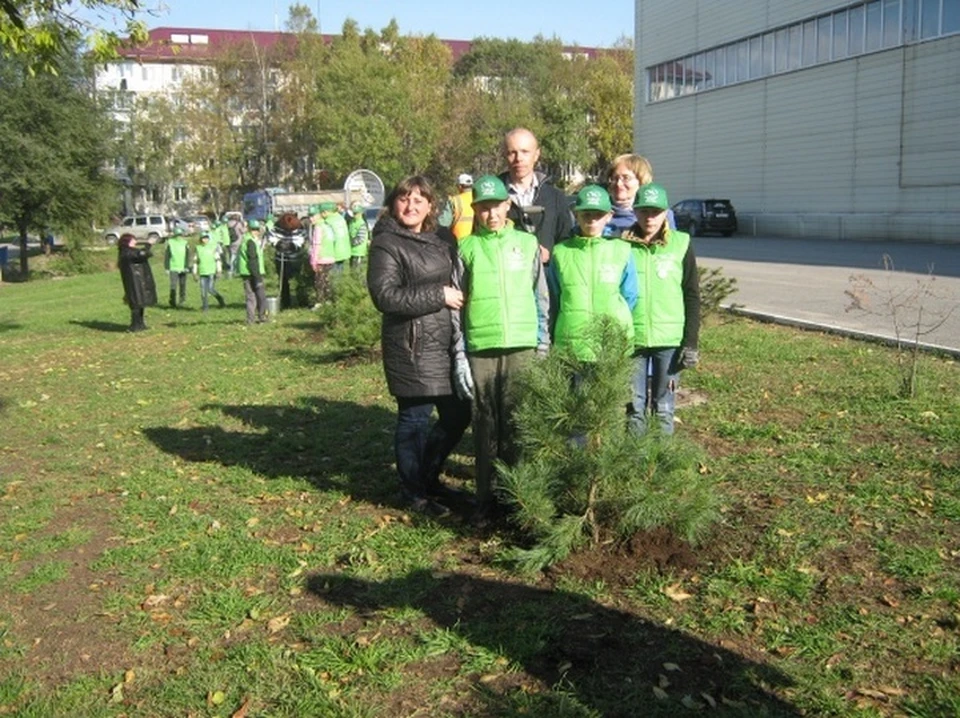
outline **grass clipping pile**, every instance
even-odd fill
[[[601,319],[587,332],[596,361],[579,361],[570,351],[554,348],[548,357],[533,363],[517,385],[520,398],[516,419],[522,459],[515,467],[500,466],[503,490],[514,509],[513,521],[529,539],[529,545],[508,550],[506,560],[524,571],[542,570],[581,551],[606,553],[605,561],[616,561],[652,535],[662,544],[672,536],[694,544],[717,519],[718,500],[710,478],[700,471],[700,450],[688,441],[660,433],[655,425],[642,437],[628,430],[624,409],[631,398],[630,383],[633,367],[626,336],[614,323]],[[687,564],[693,557],[679,545],[671,561]]]

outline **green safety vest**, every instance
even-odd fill
[[[229,228],[226,224],[222,224],[214,229],[211,238],[221,245],[226,246],[230,244],[230,237]]]
[[[173,272],[186,272],[188,268],[187,266],[188,244],[187,240],[183,237],[178,237],[174,236],[167,239],[168,262],[168,271]]]
[[[200,276],[208,276],[217,274],[217,253],[219,249],[219,245],[209,239],[206,243],[198,243],[195,248],[197,259],[197,271]]]
[[[352,217],[348,224],[348,229],[351,242],[351,257],[364,257],[368,255],[369,239],[369,229],[362,213]]]
[[[536,295],[533,280],[534,261],[539,261],[539,245],[536,236],[510,227],[506,227],[497,232],[481,228],[461,241],[458,248],[464,265],[469,271],[469,286],[462,287],[467,298],[464,315],[464,333],[468,352],[475,352],[491,349],[526,348],[536,347],[538,343],[538,319]]]
[[[238,254],[238,270],[237,272],[239,276],[251,276],[249,260],[247,254],[249,241],[253,240],[252,234],[246,233],[243,237]],[[256,249],[258,266],[261,274],[264,274],[263,248],[260,242],[254,241]]]
[[[630,256],[630,245],[623,240],[600,237],[594,238],[572,237],[555,245],[551,261],[560,291],[559,306],[554,332],[557,347],[570,347],[578,358],[585,361],[594,361],[596,357],[585,339],[585,332],[594,318],[600,316],[611,316],[621,325],[632,343],[633,326],[630,308],[620,292],[620,284]]]
[[[333,259],[337,262],[344,261],[350,258],[351,252],[350,235],[345,218],[338,212],[333,212],[326,217],[324,221],[331,228],[333,236]]]
[[[683,275],[683,261],[690,243],[689,234],[668,229],[666,244],[642,245],[631,244],[638,276],[639,299],[633,310],[634,346],[644,348],[681,346],[685,321],[685,306],[682,287]]]

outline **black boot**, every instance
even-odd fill
[[[169,297],[169,303],[170,307],[176,308],[177,305],[176,300],[176,290],[170,290]]]
[[[224,308],[226,305],[224,298],[219,294],[217,294],[216,297],[220,308]]]

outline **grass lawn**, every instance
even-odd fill
[[[455,516],[434,522],[399,508],[392,465],[393,405],[378,365],[344,361],[324,341],[312,312],[292,309],[270,324],[245,327],[239,280],[220,281],[229,306],[201,314],[197,285],[190,283],[187,308],[147,310],[148,332],[130,335],[118,272],[0,286],[0,716],[593,716],[762,715],[960,716],[960,371],[952,360],[921,356],[919,394],[899,400],[894,351],[881,346],[741,320],[711,320],[703,330],[700,368],[683,376],[693,401],[680,409],[678,431],[700,444],[722,500],[722,519],[701,545],[689,548],[668,536],[646,536],[643,552],[604,554],[532,577],[509,574],[495,559],[517,537],[505,530],[477,531]],[[450,467],[450,480],[470,487],[472,452],[468,434]],[[158,289],[166,296],[166,279],[156,262]]]

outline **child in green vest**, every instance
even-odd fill
[[[192,269],[194,276],[199,278],[201,300],[203,313],[208,311],[208,301],[210,294],[216,298],[221,308],[225,307],[225,300],[216,288],[216,280],[220,273],[222,254],[221,244],[211,241],[210,232],[202,232],[195,248],[193,265]]]
[[[674,430],[675,397],[679,371],[697,365],[700,315],[699,279],[695,257],[689,235],[670,228],[668,221],[669,207],[666,190],[659,184],[649,183],[639,187],[634,204],[637,223],[621,236],[630,243],[637,270],[639,291],[644,299],[633,308],[635,371],[633,381],[633,400],[628,409],[631,428],[639,434],[647,429],[647,410],[657,416],[664,434],[672,434]]]
[[[362,266],[368,253],[369,243],[369,228],[364,213],[364,206],[356,201],[351,207],[350,216],[347,223],[348,227],[351,247],[350,266],[354,268]]]
[[[499,459],[510,465],[518,459],[512,417],[516,406],[515,381],[520,370],[536,353],[545,354],[549,346],[548,322],[549,299],[537,237],[514,228],[507,218],[510,202],[506,187],[498,177],[490,175],[478,178],[473,187],[474,232],[458,242],[459,260],[453,284],[464,292],[465,302],[459,313],[454,313],[455,334],[457,338],[454,384],[461,398],[473,400],[473,428],[476,458],[477,511],[474,517],[475,523],[485,523],[496,516],[500,509],[496,495],[495,461]]]
[[[176,227],[172,236],[167,239],[164,261],[164,265],[169,275],[169,303],[172,308],[185,303],[186,288],[189,269],[189,245],[181,227]],[[179,304],[176,298],[179,289]]]
[[[635,263],[628,243],[616,238],[604,238],[603,232],[612,215],[612,205],[607,191],[598,185],[587,185],[578,193],[574,210],[579,233],[555,245],[551,261],[547,266],[547,279],[551,297],[551,319],[552,335],[556,346],[570,348],[578,359],[587,362],[594,361],[595,355],[586,336],[587,328],[597,316],[609,316],[618,322],[631,341],[633,337],[632,309],[637,302],[637,283]]]

